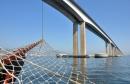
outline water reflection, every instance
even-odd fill
[[[105,66],[106,71],[108,71],[112,69],[112,57],[108,58],[106,58],[104,65],[105,63]]]
[[[130,84],[130,78],[129,80],[130,75],[129,68],[130,70],[129,66],[130,68],[129,62],[130,64],[129,59],[130,57],[128,56],[124,57],[126,56],[122,57],[124,56],[120,57],[114,57],[102,58],[94,59],[96,58],[90,59],[87,60],[88,65],[87,68],[87,75],[89,78],[89,80],[97,84]]]
[[[86,58],[74,58],[73,61],[72,72],[71,79],[75,81],[76,82],[78,83],[76,84],[80,83],[81,84],[86,84],[87,74],[86,76],[87,70],[86,72],[87,68],[86,63]],[[77,60],[79,61],[74,61]]]

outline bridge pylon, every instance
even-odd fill
[[[81,22],[80,25],[80,55],[82,56],[86,56],[87,55],[87,51],[86,53],[87,50],[86,47],[87,49],[86,44],[86,27],[85,22]]]
[[[75,22],[73,24],[73,55],[76,56],[78,56],[78,49],[79,51],[78,46],[78,24],[79,23]],[[74,58],[74,64],[77,64],[78,62],[77,58],[75,57]]]

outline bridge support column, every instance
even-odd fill
[[[112,44],[112,56],[115,56],[115,51],[114,50],[115,48]]]
[[[109,56],[112,56],[112,52],[113,48],[112,50],[112,45],[113,44],[109,43]]]
[[[115,54],[117,57],[117,48],[115,48]]]
[[[79,23],[75,22],[73,24],[73,56],[78,56],[78,24]],[[74,58],[73,62],[75,63],[73,64],[77,64],[78,62],[77,58]]]
[[[80,52],[81,56],[86,56],[87,55],[86,52],[86,30],[85,32],[86,29],[85,22],[82,22],[80,25]]]
[[[107,53],[109,57],[109,43],[107,43]]]
[[[116,49],[117,57],[119,54],[118,53],[118,49]]]
[[[118,56],[118,49],[116,47],[116,56]]]
[[[81,56],[87,56],[87,50],[86,47],[87,49],[86,44],[86,27],[85,22],[82,22],[80,25],[80,52]],[[80,63],[80,67],[82,74],[85,74],[86,72],[86,58],[81,58]],[[82,80],[84,80],[80,83],[85,84],[85,79],[86,81],[85,77],[82,77]]]
[[[111,46],[109,42],[108,45],[108,55],[111,56]]]
[[[115,47],[113,47],[113,56],[115,56]]]
[[[108,54],[108,43],[106,41],[106,54]]]
[[[112,48],[112,56],[114,56],[114,48],[111,44]]]
[[[116,50],[115,52],[116,48],[114,46],[114,56],[116,56]]]
[[[113,47],[113,56],[115,56],[115,47]]]
[[[111,43],[111,56],[113,56],[113,45]]]

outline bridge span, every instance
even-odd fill
[[[78,55],[78,50],[79,52],[78,45],[78,25],[80,25],[80,55],[85,56],[87,55],[86,44],[86,31],[84,30],[88,29],[98,36],[105,41],[106,45],[106,53],[110,56],[115,56],[123,54],[122,52],[116,44],[102,29],[86,12],[73,0],[41,0],[45,2],[59,11],[73,22],[73,55],[76,56]]]

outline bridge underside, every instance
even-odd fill
[[[104,43],[107,43],[111,45],[111,47],[113,47],[117,49],[120,53],[122,53],[121,51],[114,42],[115,41],[112,41],[110,37],[101,29],[99,25],[97,25],[95,21],[87,14],[80,8],[80,6],[75,3],[74,0],[42,0],[53,7],[59,11],[68,18],[74,23],[78,23],[80,26],[84,21],[85,23],[85,28],[88,29],[94,33],[98,36],[106,42]],[[80,35],[82,35],[81,33]],[[84,45],[86,45],[85,43]],[[84,50],[86,50],[85,48]]]

